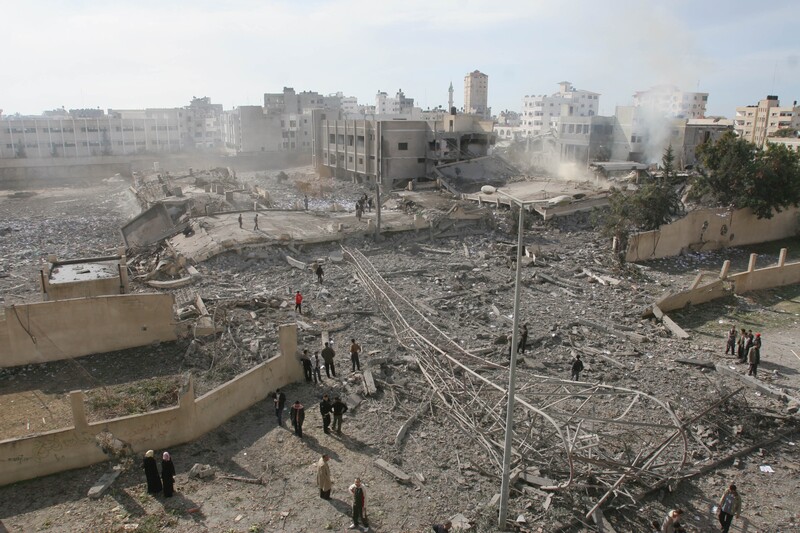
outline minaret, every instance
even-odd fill
[[[450,113],[453,107],[453,97],[454,91],[453,86],[451,81],[448,92],[449,92],[448,104],[448,107],[447,112]]]

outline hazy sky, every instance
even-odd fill
[[[447,86],[453,81],[456,106],[463,105],[463,76],[476,68],[489,75],[489,102],[495,113],[503,109],[520,110],[523,95],[556,92],[558,81],[569,80],[578,88],[600,92],[600,114],[613,114],[615,105],[630,105],[633,93],[659,83],[672,83],[685,90],[709,91],[708,114],[732,116],[737,105],[753,104],[768,94],[777,94],[785,105],[800,99],[800,44],[797,0],[775,0],[757,3],[741,0],[493,0],[284,0],[129,0],[0,0],[0,35],[4,52],[0,68],[0,110],[36,115],[45,109],[86,107],[115,108],[171,107],[187,105],[192,96],[207,96],[226,107],[263,104],[263,92],[280,92],[284,86],[327,93],[339,91],[371,105],[378,89],[393,93],[400,87],[423,108],[447,104]]]

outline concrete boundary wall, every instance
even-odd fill
[[[83,391],[74,391],[70,394],[74,427],[47,432],[36,436],[0,441],[0,486],[72,469],[85,467],[108,459],[97,444],[97,436],[106,431],[132,447],[134,453],[139,454],[148,449],[161,450],[191,441],[214,429],[245,409],[266,398],[271,391],[302,379],[303,373],[297,357],[297,325],[292,324],[279,327],[280,354],[258,365],[199,398],[195,398],[192,379],[179,397],[179,406],[93,423],[87,423]]]
[[[749,208],[732,211],[724,208],[702,209],[690,212],[683,218],[662,226],[658,230],[636,233],[629,237],[625,260],[631,262],[637,262],[679,255],[683,253],[703,251],[767,242],[792,237],[798,234],[800,209],[790,208],[776,214],[770,219],[758,219]]]
[[[783,248],[780,252],[778,263],[764,268],[756,269],[757,254],[751,254],[749,259],[748,270],[737,274],[729,274],[730,260],[725,261],[718,276],[711,281],[703,283],[704,274],[698,275],[690,288],[684,291],[666,294],[654,303],[664,313],[682,308],[689,304],[696,305],[708,302],[732,294],[743,294],[748,292],[790,285],[800,284],[800,262],[786,263],[787,248]],[[653,309],[648,308],[645,314],[650,315]]]
[[[174,341],[177,337],[173,308],[174,300],[173,294],[160,293],[102,296],[11,305],[5,308],[5,320],[0,320],[0,368],[51,361],[142,346],[157,342]]]

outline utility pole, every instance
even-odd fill
[[[376,147],[376,226],[375,241],[379,243],[381,235],[381,195],[382,173],[382,130],[380,121],[376,121],[376,133],[375,137]]]
[[[506,520],[508,512],[508,503],[510,491],[510,471],[511,453],[513,438],[513,415],[515,399],[515,389],[518,335],[519,327],[519,313],[521,277],[521,264],[523,244],[524,220],[526,203],[500,190],[496,191],[510,199],[510,205],[516,204],[520,211],[519,216],[516,271],[514,299],[513,324],[511,347],[511,354],[509,370],[509,379],[504,448],[500,506],[498,518],[498,529],[506,531]]]

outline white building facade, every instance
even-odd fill
[[[685,92],[673,85],[659,85],[644,91],[637,91],[634,95],[634,106],[653,113],[664,118],[697,119],[705,117],[706,107],[708,99],[708,93],[694,92]]]
[[[560,129],[561,117],[586,117],[597,116],[599,109],[599,93],[574,88],[570,82],[565,81],[559,83],[559,91],[550,95],[526,95],[523,99],[523,108],[520,127],[523,136],[531,137],[553,131],[557,133]]]

